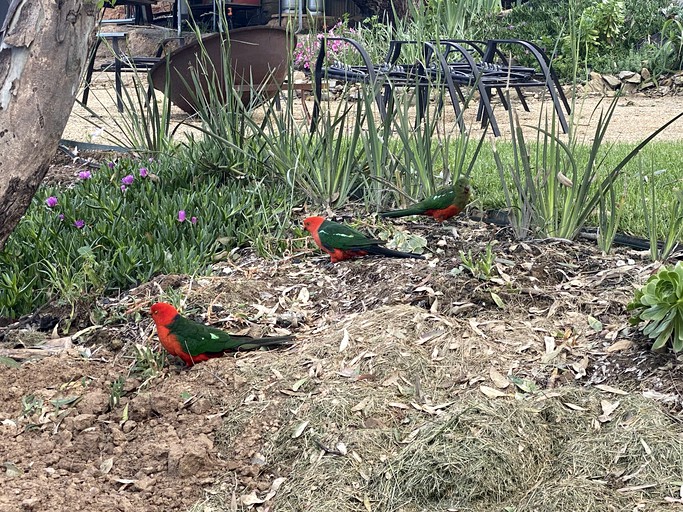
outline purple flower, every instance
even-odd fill
[[[115,163],[113,162],[108,162],[108,164],[107,164],[110,169],[113,169],[115,165]]]
[[[125,185],[121,185],[120,188],[122,192],[125,192],[127,188]]]
[[[121,179],[121,183],[126,186],[131,186],[134,180],[134,176],[131,174],[128,175]]]
[[[192,216],[190,220],[190,221],[193,225],[197,223],[198,219],[196,218],[198,217]]]
[[[80,173],[79,171],[78,177],[79,179],[84,180],[90,179],[92,176],[90,171],[81,171]]]
[[[51,208],[55,207],[58,203],[58,201],[57,197],[53,196],[51,196],[47,198],[45,202],[48,207]]]
[[[178,213],[178,221],[180,222],[184,222],[186,219],[186,212],[183,210],[179,210]]]
[[[63,221],[65,217],[64,218],[64,214],[59,214],[58,217],[60,221]]]
[[[139,173],[140,177],[144,178],[147,177],[148,173],[148,169],[144,167],[143,167],[139,169]]]
[[[148,160],[149,163],[153,163],[154,162],[154,158],[150,157]]]
[[[74,222],[74,226],[78,229],[82,229],[84,227],[85,223],[83,220],[79,219]]]

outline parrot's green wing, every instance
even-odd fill
[[[323,246],[331,250],[335,249],[344,250],[357,250],[385,243],[380,240],[369,238],[351,227],[326,220],[321,225],[318,230],[318,235]]]
[[[432,195],[419,202],[416,203],[405,209],[391,211],[382,213],[382,217],[398,217],[402,216],[423,214],[428,211],[434,211],[443,210],[453,205],[457,206],[462,211],[465,207],[469,199],[470,190],[467,178],[461,177],[454,184],[444,187],[438,190]]]
[[[411,206],[410,209],[415,210],[420,210],[423,212],[430,210],[441,210],[446,208],[452,204],[456,196],[456,192],[454,186],[449,186],[438,190],[431,196]]]
[[[171,334],[175,335],[183,348],[192,356],[196,356],[207,353],[220,353],[224,351],[238,348],[246,342],[239,340],[240,337],[232,336],[222,330],[215,328],[196,322],[190,320],[178,315],[169,327]]]

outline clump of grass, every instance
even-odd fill
[[[359,429],[359,418],[350,418],[349,424],[337,426],[349,447],[357,451],[360,460],[353,457],[322,457],[314,462],[301,458],[293,463],[288,490],[276,502],[283,506],[304,506],[309,510],[324,510],[332,504],[325,490],[334,484],[337,510],[362,510],[366,502],[377,510],[398,510],[410,504],[417,509],[517,510],[584,510],[607,511],[613,507],[626,508],[640,502],[659,503],[664,497],[674,495],[680,486],[678,480],[683,451],[677,438],[681,433],[680,428],[652,402],[637,396],[624,397],[614,418],[595,427],[605,396],[593,391],[567,388],[554,390],[552,399],[542,396],[533,401],[503,399],[492,401],[478,394],[470,394],[442,415],[430,421],[407,422],[384,429]],[[657,483],[644,494],[624,489]],[[567,407],[566,402],[582,406],[586,411],[578,412]]]
[[[627,164],[656,136],[683,115],[677,115],[652,133],[613,166],[606,168],[603,145],[606,132],[617,104],[618,97],[614,97],[607,110],[600,113],[588,158],[584,165],[577,157],[577,140],[575,135],[570,135],[568,144],[560,139],[554,113],[550,124],[547,120],[544,129],[539,123],[537,140],[535,146],[527,145],[519,120],[510,112],[509,120],[512,132],[513,161],[506,166],[494,147],[493,152],[506,203],[510,211],[510,220],[516,236],[522,238],[536,235],[574,239],[608,196],[614,209],[617,195],[610,193]],[[603,231],[614,232],[620,217],[613,215],[602,224]],[[508,184],[506,169],[512,178],[512,185]]]
[[[287,478],[271,504],[279,510],[339,511],[460,509],[477,511],[592,510],[599,512],[632,508],[640,502],[656,508],[668,496],[677,496],[683,452],[680,439],[683,429],[653,402],[635,394],[616,397],[593,389],[567,387],[534,393],[490,399],[477,390],[464,390],[452,382],[458,373],[476,374],[491,364],[484,350],[469,350],[458,325],[418,308],[404,305],[357,314],[318,333],[314,341],[302,340],[296,346],[296,359],[306,365],[292,364],[292,357],[269,358],[266,366],[258,353],[240,357],[229,372],[254,384],[241,387],[236,396],[215,396],[225,407],[227,420],[215,439],[223,453],[235,453],[250,460],[252,452],[259,452],[261,474]],[[229,502],[231,490],[213,496],[210,503]],[[244,432],[259,432],[259,438],[245,440]]]

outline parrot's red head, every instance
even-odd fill
[[[152,305],[150,312],[153,320],[158,324],[163,325],[169,325],[178,314],[178,312],[171,304],[160,302]]]
[[[320,216],[312,216],[314,217],[309,217],[305,219],[303,223],[304,229],[312,233],[317,231],[318,229],[325,220],[325,218]]]

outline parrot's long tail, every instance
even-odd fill
[[[414,253],[404,252],[393,250],[380,245],[375,246],[365,247],[362,249],[369,254],[380,255],[390,257],[401,258],[405,258],[426,259],[422,255]]]
[[[416,208],[406,208],[408,209],[403,209],[385,212],[381,212],[380,216],[384,218],[392,218],[408,216],[413,215],[419,215],[424,213],[423,209]]]
[[[236,350],[254,350],[262,347],[273,348],[291,345],[294,338],[293,336],[278,336],[263,338],[253,338],[249,336],[237,336],[231,335],[232,339],[239,342]]]

